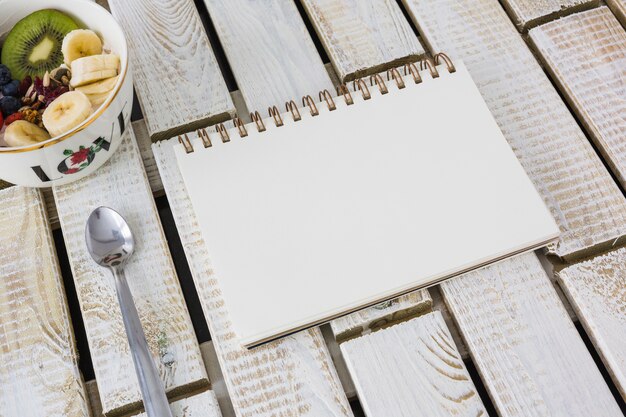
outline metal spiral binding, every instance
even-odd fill
[[[444,62],[449,73],[455,73],[456,69],[451,59],[445,53],[439,53],[430,58],[425,58],[419,61],[419,71],[417,63],[409,63],[404,65],[403,70],[405,76],[411,75],[415,84],[422,83],[421,71],[428,70],[433,79],[440,77],[438,66]],[[354,104],[352,93],[353,92],[360,92],[363,100],[369,100],[371,96],[370,88],[362,77],[353,81],[352,92],[344,83],[336,87],[337,97],[333,98],[329,91],[325,89],[319,92],[319,103],[325,102],[329,111],[334,111],[337,107],[334,99],[342,97],[347,106]],[[398,89],[402,89],[406,87],[405,81],[397,68],[392,68],[386,71],[386,77],[388,82],[394,81]],[[369,77],[369,85],[377,87],[381,95],[387,94],[389,91],[386,83],[380,72]],[[285,103],[286,115],[290,113],[294,122],[299,122],[302,118],[299,108],[294,100],[290,100]],[[309,107],[310,116],[314,117],[320,114],[314,99],[309,95],[304,95],[302,99],[302,108]],[[262,116],[258,111],[250,112],[250,117],[258,132],[265,132],[266,128]],[[274,121],[276,127],[284,126],[284,121],[277,106],[270,106],[267,113]],[[248,129],[241,118],[235,116],[232,121],[241,138],[248,136]],[[196,131],[205,148],[213,147],[207,130],[203,128]],[[186,133],[177,137],[187,153],[194,153],[194,148]],[[219,133],[222,142],[226,143],[230,141],[229,133],[223,123],[218,123],[216,127],[216,133]]]

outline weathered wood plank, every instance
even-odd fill
[[[234,108],[193,0],[139,0],[130,2],[123,0],[110,0],[109,5],[113,14],[124,29],[129,46],[136,90],[152,141],[167,138],[183,131],[189,131],[215,121],[228,119]]]
[[[562,233],[559,242],[549,248],[550,253],[570,259],[621,243],[626,232],[626,200],[595,152],[573,117],[540,67],[497,0],[436,0],[403,0],[431,51],[445,51],[454,59],[463,59],[498,124],[558,223]]]
[[[486,411],[453,341],[440,313],[434,312],[343,343],[341,348],[353,378],[363,408],[368,417],[413,417],[417,415],[433,417],[461,416],[474,417],[487,415]]]
[[[351,416],[352,414],[319,329],[313,329],[290,336],[252,350],[242,348],[232,326],[219,286],[219,277],[214,273],[208,252],[174,155],[173,146],[178,141],[174,139],[153,144],[153,149],[172,211],[209,327],[228,391],[235,411],[239,417],[250,417],[284,415],[337,416]]]
[[[312,95],[325,88],[333,92],[333,86],[323,68],[323,64],[298,11],[292,0],[271,0],[260,3],[253,0],[204,0],[248,109],[252,111],[258,110],[262,115],[266,114],[268,105],[276,105],[279,109],[283,109],[286,101],[293,99],[296,103],[300,102],[300,96],[292,96],[296,90]],[[266,96],[267,89],[256,84],[265,83],[272,88],[271,96]],[[272,98],[271,104],[267,103]]]
[[[215,395],[212,391],[209,390],[188,398],[173,402],[170,405],[173,417],[222,417]],[[145,412],[138,415],[137,417],[148,417]]]
[[[170,408],[174,417],[222,417],[214,392],[209,390],[196,395],[170,403]],[[102,410],[100,406],[100,400],[96,381],[93,380],[86,383],[89,396],[92,406],[92,412],[91,417],[103,417]],[[137,417],[148,417],[145,412],[137,415]],[[223,417],[229,417],[224,415]]]
[[[599,0],[503,0],[502,2],[518,29],[521,31],[554,19],[560,16],[593,7],[599,5]]]
[[[420,290],[422,291],[413,292],[364,310],[361,310],[343,317],[333,320],[330,325],[338,343],[358,336],[367,330],[376,330],[385,326],[412,318],[431,310],[432,308],[432,300],[427,290]]]
[[[126,268],[129,284],[152,352],[169,395],[175,396],[208,386],[208,381],[195,335],[168,249],[132,130],[130,125],[118,150],[97,173],[71,184],[55,188],[54,193],[82,312],[93,363],[105,414],[113,415],[130,412],[141,407],[141,397],[116,296],[114,284],[109,272],[94,263],[85,249],[84,230],[86,219],[92,210],[101,205],[107,205],[119,211],[129,222],[136,237],[136,251]]]
[[[442,292],[469,348],[471,356],[496,407],[500,416],[566,415],[570,417],[603,416],[621,416],[620,409],[557,295],[536,255],[528,253],[459,277],[441,284]]]
[[[377,0],[367,1],[345,0],[300,0],[304,7],[341,80],[348,81],[417,59],[424,54],[424,50],[395,0]]]
[[[62,280],[50,229],[46,216],[44,203],[38,190],[19,187],[12,187],[0,192],[0,297],[0,413],[4,417],[38,416],[61,417],[90,417],[85,388],[78,367],[74,337]]]
[[[626,100],[626,33],[608,8],[602,7],[597,9],[575,14],[559,20],[537,27],[529,32],[531,40],[548,70],[609,165],[625,190],[626,188]]]
[[[614,14],[618,19],[621,23],[624,28],[626,28],[626,1],[622,0],[607,0],[606,2]]]
[[[590,337],[620,392],[622,398],[626,401],[626,249],[623,248],[566,268],[558,273],[559,282],[566,293],[587,333]]]

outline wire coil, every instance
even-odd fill
[[[386,71],[386,80],[381,73],[374,74],[369,77],[369,86],[363,78],[358,78],[352,82],[352,92],[345,83],[336,87],[337,94],[334,98],[326,88],[318,93],[318,104],[325,103],[328,111],[333,111],[337,109],[335,100],[342,97],[346,107],[355,104],[353,93],[360,94],[362,101],[372,99],[372,93],[369,88],[376,86],[379,94],[383,95],[390,93],[386,81],[396,85],[394,86],[399,90],[406,88],[407,77],[410,75],[415,84],[423,83],[423,79],[420,73],[426,71],[433,80],[440,77],[440,68],[443,64],[449,73],[455,73],[456,69],[451,59],[445,53],[437,53],[431,58],[425,58],[417,62],[408,63],[403,66],[404,78],[398,68],[391,68]],[[255,125],[258,132],[265,132],[267,128],[259,111],[252,111],[250,115],[251,123],[247,126],[239,116],[232,119],[235,131],[243,138],[249,135],[248,128]],[[285,102],[286,115],[291,115],[291,119],[294,123],[302,120],[302,115],[294,99]],[[312,95],[304,95],[302,99],[302,109],[308,107],[310,116],[315,117],[321,115],[317,105]],[[276,128],[284,127],[284,120],[277,106],[269,106],[268,111],[269,117],[273,120]],[[204,147],[208,148],[213,146],[208,130],[203,128],[196,132]],[[219,133],[222,143],[230,142],[230,135],[223,123],[218,123],[215,127],[215,133]],[[194,148],[187,134],[178,136],[178,141],[184,148],[186,153],[194,153]]]

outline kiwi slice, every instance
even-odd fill
[[[79,28],[78,24],[67,15],[56,10],[48,9],[35,12],[27,16],[18,22],[9,33],[2,47],[0,62],[8,67],[14,79],[22,80],[27,76],[35,77],[36,76],[43,77],[46,71],[50,71],[60,66],[63,62],[63,56],[61,50],[63,39],[68,32]]]

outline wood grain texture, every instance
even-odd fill
[[[215,395],[211,390],[209,390],[188,398],[173,402],[169,405],[172,412],[172,417],[222,417]],[[137,417],[148,417],[145,412],[138,415]]]
[[[208,390],[197,395],[173,402],[169,405],[174,417],[229,417],[225,415],[222,415],[213,390]],[[93,380],[86,383],[89,397],[92,407],[92,412],[91,417],[103,417],[102,410],[100,406],[100,400],[96,381]],[[135,414],[139,417],[149,417],[145,413]]]
[[[91,211],[101,205],[109,206],[120,212],[128,221],[135,235],[136,251],[126,267],[129,284],[150,347],[169,395],[173,397],[209,386],[197,341],[163,233],[131,126],[129,126],[117,151],[106,164],[94,174],[69,185],[56,187],[54,193],[85,326],[95,373],[105,414],[113,415],[131,412],[141,407],[141,397],[118,304],[113,280],[109,272],[95,264],[86,250],[84,240],[84,229],[87,218]]]
[[[208,324],[212,339],[222,370],[226,386],[236,413],[240,417],[277,416],[353,416],[319,329],[307,330],[251,350],[243,349],[235,333],[219,287],[219,277],[214,273],[207,248],[203,238],[173,152],[173,145],[178,142],[176,138],[152,145],[169,202]]]
[[[469,348],[472,358],[501,417],[518,416],[566,416],[570,417],[605,416],[617,417],[621,415],[620,409],[556,293],[548,277],[536,256],[531,253],[521,255],[474,272],[468,273],[441,284],[441,290]]]
[[[626,200],[565,105],[497,0],[403,0],[432,52],[446,51],[453,59],[462,59],[472,76],[502,131],[560,227],[561,237],[558,243],[549,247],[549,252],[566,259],[571,259],[622,243],[626,230]]]
[[[621,394],[622,398],[626,401],[626,249],[622,248],[599,257],[567,267],[558,273],[559,282],[567,295],[587,333],[590,337]]]
[[[258,110],[262,115],[266,115],[268,105],[275,105],[280,109],[284,109],[286,101],[293,99],[296,103],[300,103],[302,94],[310,94],[316,97],[319,90],[324,89],[335,91],[311,38],[293,1],[289,0],[272,0],[261,2],[250,0],[204,0],[236,80],[247,106],[250,111]],[[264,88],[258,83],[266,83],[272,90],[271,95],[267,93],[268,88]]]
[[[152,144],[145,120],[141,119],[132,123],[133,129],[137,143],[149,184],[153,194],[158,195],[163,194],[163,186],[154,157],[151,146]]]
[[[406,320],[431,310],[432,306],[432,300],[427,290],[422,290],[413,292],[364,310],[360,310],[346,316],[333,320],[330,324],[337,342],[342,342],[348,339],[356,337],[368,330],[375,330],[391,324]]]
[[[486,411],[440,313],[434,312],[343,343],[341,348],[353,378],[363,409],[368,417],[409,417],[424,416],[433,417],[464,416],[470,417],[487,416]]]
[[[215,122],[230,118],[234,108],[193,0],[139,0],[133,1],[109,0],[110,9],[124,30],[128,42],[136,91],[152,140],[159,140]]]
[[[626,30],[626,0],[607,0],[606,2],[614,14],[618,19]]]
[[[626,33],[608,8],[602,7],[597,9],[575,14],[533,29],[529,32],[531,40],[548,70],[616,176],[619,180],[622,188],[626,189]]]
[[[84,385],[77,364],[77,353],[63,285],[50,228],[47,222],[44,204],[38,190],[19,187],[12,187],[0,192],[0,363],[0,416],[5,417],[89,417],[89,410]]]
[[[599,5],[599,0],[503,0],[502,2],[518,29],[521,31],[554,19],[560,16],[593,7]]]
[[[348,81],[417,59],[424,54],[424,50],[395,0],[375,0],[367,1],[345,0],[300,0],[304,7],[341,80]]]

